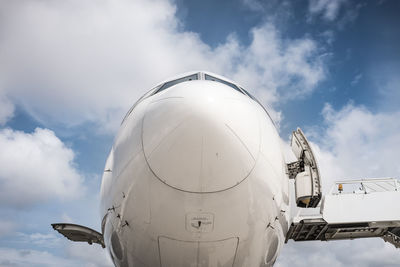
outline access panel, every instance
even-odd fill
[[[183,241],[165,237],[159,237],[160,259],[162,267],[177,267],[181,266],[194,267],[212,266],[231,267],[233,266],[236,254],[238,243],[238,238],[232,238],[216,241],[200,242],[202,241]]]

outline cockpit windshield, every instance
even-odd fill
[[[244,94],[239,88],[238,86],[234,85],[234,84],[229,82],[215,77],[207,74],[205,74],[205,80],[209,80],[214,81],[225,84],[226,85],[234,89],[243,94]]]
[[[158,93],[166,89],[175,85],[186,81],[197,80],[198,80],[198,75],[197,73],[181,78],[177,79],[167,82],[160,87],[155,93]]]
[[[177,84],[188,81],[197,80],[205,80],[218,82],[226,85],[230,87],[255,101],[263,108],[270,118],[273,123],[275,124],[270,115],[262,104],[252,95],[247,91],[241,87],[230,82],[202,72],[192,74],[184,77],[169,81],[159,85],[148,92],[137,101],[128,112],[125,117],[123,121],[127,118],[135,107],[139,103],[146,98],[156,94]]]

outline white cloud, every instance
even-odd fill
[[[109,267],[113,266],[111,260],[108,255],[106,250],[99,245],[96,244],[92,245],[82,242],[73,242],[68,240],[59,234],[53,231],[45,233],[27,233],[17,232],[12,241],[22,247],[30,246],[34,246],[34,249],[17,249],[0,247],[0,266],[74,266],[97,267]]]
[[[1,89],[0,92],[0,126],[4,125],[13,115],[14,113],[14,105],[7,97],[2,94]]]
[[[27,249],[29,250],[6,248],[0,248],[0,266],[8,267],[14,266],[18,267],[29,266],[37,267],[35,266],[54,266],[69,267],[76,266],[74,262],[55,256],[48,252],[44,251],[35,250]]]
[[[397,62],[389,61],[383,61],[385,62],[380,62],[373,65],[368,72],[368,79],[372,86],[377,89],[377,91],[379,94],[378,104],[380,109],[385,110],[398,109],[400,101],[400,78],[398,74],[398,70],[400,66]]]
[[[262,100],[267,103],[273,103],[279,100],[290,99],[298,97],[311,92],[315,87],[324,77],[323,59],[317,52],[316,43],[310,39],[304,38],[305,39],[290,40],[282,38],[278,30],[271,24],[266,24],[261,27],[253,28],[251,32],[252,42],[249,46],[235,52],[238,54],[229,58],[237,61],[229,60],[229,66],[235,66],[230,75],[235,79],[244,83],[251,88],[262,91],[265,95]]]
[[[110,258],[107,253],[107,251],[100,246],[96,244],[92,245],[88,245],[87,243],[76,243],[78,242],[70,243],[67,249],[67,254],[69,258],[75,259],[79,260],[82,264],[81,266],[92,267],[109,267],[114,266]]]
[[[46,200],[54,198],[60,198],[62,199],[76,197],[82,192],[82,177],[75,168],[73,161],[74,157],[73,151],[65,146],[55,135],[52,131],[45,129],[38,128],[32,133],[26,133],[9,129],[4,129],[0,131],[0,146],[2,150],[0,154],[0,200],[1,206],[23,207],[33,205]]]
[[[356,75],[351,82],[351,86],[354,86],[358,84],[362,78],[364,76],[360,73]]]
[[[343,30],[346,25],[355,21],[358,16],[360,11],[366,4],[364,3],[358,3],[346,0],[309,0],[309,4],[308,9],[309,13],[308,22],[310,22],[316,17],[322,17],[323,20],[327,22],[331,22],[335,21],[335,25],[338,30]]]
[[[67,223],[73,223],[73,219],[69,216],[67,215],[69,214],[63,213],[61,216],[61,221]]]
[[[327,30],[322,33],[321,32],[321,36],[328,45],[332,45],[335,40],[335,33],[331,30]]]
[[[253,11],[258,11],[256,12],[264,11],[264,8],[260,1],[256,0],[241,0],[242,4],[248,8]]]
[[[323,241],[296,242],[291,241],[284,245],[282,252],[279,256],[277,261],[275,267],[291,266],[306,267],[333,266],[341,267],[350,266],[360,267],[385,266],[397,266],[400,261],[400,255],[395,247],[379,238],[380,239],[367,239],[332,241],[325,242]]]
[[[4,236],[8,235],[16,228],[16,224],[15,223],[8,220],[5,220],[1,219],[0,222],[0,238]]]
[[[0,78],[3,82],[3,87],[13,101],[23,107],[37,119],[47,125],[61,124],[71,126],[90,121],[98,123],[104,129],[116,129],[123,114],[135,100],[155,83],[178,73],[196,69],[204,69],[216,72],[234,79],[261,95],[267,103],[276,103],[277,99],[297,97],[311,92],[319,81],[324,80],[324,65],[315,42],[309,38],[285,39],[273,25],[267,23],[251,30],[252,40],[250,46],[243,46],[233,34],[224,43],[214,49],[201,41],[197,33],[182,31],[181,23],[175,16],[176,7],[167,1],[18,1],[6,2],[2,1],[0,11],[2,19],[0,45]]]
[[[324,173],[324,184],[331,183],[336,180],[340,180],[348,178],[389,177],[395,177],[400,178],[400,168],[397,163],[397,153],[400,149],[400,119],[399,121],[400,112],[386,113],[373,113],[364,107],[356,106],[349,104],[342,109],[336,112],[329,104],[325,106],[323,113],[326,127],[319,137],[317,150],[319,154],[321,168]]]
[[[339,13],[341,6],[348,0],[309,0],[309,11],[312,15],[321,14],[325,20],[330,21],[332,21],[336,19]]]
[[[400,112],[386,113],[374,113],[363,107],[349,104],[340,110],[334,110],[328,103],[323,110],[324,125],[310,129],[304,129],[308,138],[313,141],[312,145],[319,164],[322,178],[323,193],[326,194],[335,181],[339,180],[378,177],[391,177],[400,178],[400,168],[398,162],[398,152],[400,148]],[[400,255],[398,249],[379,238],[373,239],[362,239],[349,241],[317,242],[290,242],[285,246],[279,258],[276,266],[308,266],[308,267],[325,265],[334,266],[396,266],[400,261]]]
[[[106,251],[99,246],[93,245],[91,246],[87,244],[77,244],[77,246],[71,245],[73,252],[71,253],[70,248],[67,248],[67,257],[58,256],[51,253],[51,252],[34,249],[26,249],[0,248],[0,266],[5,267],[11,266],[20,267],[30,266],[35,267],[40,267],[44,266],[53,267],[53,266],[68,267],[82,266],[89,267],[109,267],[113,266],[110,260],[106,255]]]
[[[20,245],[34,245],[36,250],[37,249],[42,248],[48,249],[60,247],[60,245],[63,243],[59,241],[63,241],[60,237],[56,232],[52,231],[53,232],[43,233],[35,232],[33,233],[15,232],[13,236],[12,237],[13,242],[14,242]],[[25,228],[28,225],[24,225]]]

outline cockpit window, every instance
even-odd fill
[[[160,87],[155,93],[158,93],[166,89],[175,85],[186,81],[197,80],[198,80],[198,73],[181,78],[167,82]]]
[[[243,94],[244,94],[239,88],[238,86],[234,85],[234,84],[229,82],[215,77],[207,74],[205,74],[205,80],[209,80],[219,82],[224,84],[234,89]]]
[[[262,107],[269,117],[271,121],[275,127],[276,128],[277,128],[276,125],[274,121],[267,110],[261,102],[251,94],[247,91],[244,88],[240,87],[243,92],[256,102]]]
[[[158,87],[153,88],[147,92],[134,103],[134,104],[128,111],[121,123],[121,125],[122,125],[124,121],[125,121],[128,116],[129,118],[129,116],[133,110],[140,102],[146,98],[151,95],[160,88],[160,86],[156,86]]]
[[[245,88],[240,87],[241,90],[252,99],[257,102],[259,102],[254,96],[244,89]]]

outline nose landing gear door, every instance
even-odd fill
[[[291,142],[291,147],[298,161],[287,164],[288,175],[290,179],[295,179],[295,183],[296,203],[298,207],[307,208],[311,208],[316,207],[321,199],[321,187],[319,170],[312,150],[303,132],[302,132],[300,128],[293,132]]]
[[[103,239],[103,235],[96,231],[87,227],[79,225],[66,223],[55,223],[57,224],[52,224],[53,229],[57,231],[63,235],[67,238],[72,241],[79,242],[86,242],[90,244],[90,245],[94,243],[100,244],[104,249],[105,247],[104,241]]]

